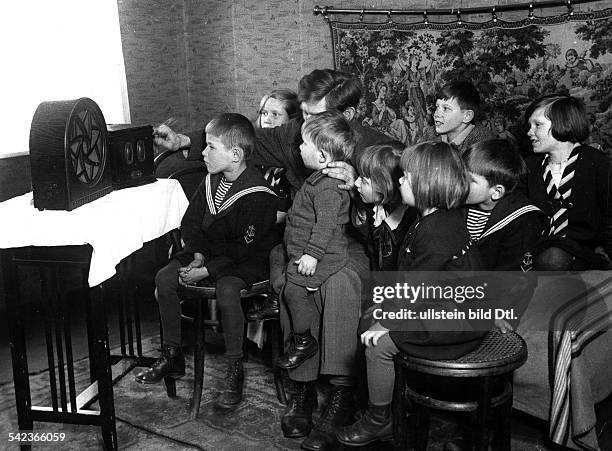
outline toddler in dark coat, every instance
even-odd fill
[[[279,360],[278,366],[287,369],[296,368],[318,351],[318,341],[310,334],[310,324],[316,311],[313,295],[323,282],[346,265],[348,261],[348,243],[344,228],[349,221],[350,196],[347,191],[339,188],[337,180],[325,175],[320,171],[331,161],[345,161],[350,158],[355,146],[354,133],[343,116],[337,112],[327,111],[307,118],[302,127],[303,142],[300,146],[300,152],[305,166],[316,171],[308,177],[296,195],[287,216],[285,235],[285,244],[289,261],[286,273],[287,280],[283,291],[284,299],[291,316],[293,333],[288,351]]]

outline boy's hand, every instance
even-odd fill
[[[355,181],[357,177],[357,173],[351,164],[343,161],[334,161],[328,163],[326,168],[322,170],[323,173],[329,176],[343,181],[343,184],[338,185],[339,188],[345,190],[352,190],[354,186]]]
[[[503,319],[496,319],[494,325],[495,323],[495,326],[502,334],[513,331],[513,328],[510,323]]]
[[[186,284],[194,284],[205,278],[209,276],[209,273],[206,267],[196,267],[192,268],[188,267],[181,267],[178,272],[180,279]]]
[[[367,347],[371,347],[376,346],[380,338],[381,338],[390,331],[378,322],[376,322],[366,331],[361,334],[361,342]]]
[[[318,262],[316,258],[311,256],[307,254],[303,254],[299,259],[293,262],[299,266],[297,270],[299,274],[307,276],[311,276],[315,273]]]

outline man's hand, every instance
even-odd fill
[[[315,273],[318,262],[316,258],[311,256],[307,254],[303,254],[299,259],[293,262],[299,266],[297,270],[299,274],[307,276],[311,276]]]
[[[189,137],[185,135],[179,134],[174,131],[166,124],[162,124],[154,128],[154,142],[160,152],[165,150],[176,151],[183,147],[189,147],[190,143]]]
[[[376,322],[366,331],[361,334],[361,342],[367,347],[372,347],[377,345],[380,338],[381,338],[390,331],[378,322]]]
[[[322,169],[323,173],[329,176],[343,181],[343,184],[338,185],[339,188],[345,190],[352,190],[354,186],[355,181],[357,177],[357,173],[351,164],[347,162],[340,161],[328,162],[327,168]]]

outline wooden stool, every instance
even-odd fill
[[[181,284],[179,290],[179,299],[184,300],[194,300],[196,307],[194,322],[195,332],[194,363],[194,384],[192,398],[190,419],[196,419],[199,412],[203,384],[204,366],[204,327],[218,328],[221,324],[218,315],[218,311],[216,303],[216,285],[189,285]],[[284,389],[281,370],[277,367],[276,363],[282,351],[282,342],[279,319],[265,320],[269,328],[269,336],[271,341],[272,363],[274,374],[274,380],[277,397],[280,403],[286,404],[286,397]],[[269,284],[267,280],[252,285],[250,289],[241,289],[240,294],[241,300],[264,294],[268,291]],[[164,379],[169,397],[176,396],[175,378],[168,377]],[[203,303],[207,303],[205,309],[210,312],[209,319],[204,319]]]
[[[495,330],[488,333],[478,348],[470,353],[455,360],[430,360],[401,353],[394,357],[396,376],[393,407],[394,411],[394,435],[401,448],[405,450],[407,443],[407,425],[405,399],[409,399],[413,405],[416,423],[415,434],[417,451],[426,451],[429,429],[429,409],[464,412],[475,412],[476,418],[474,445],[476,450],[487,450],[489,442],[489,414],[491,409],[497,408],[499,417],[498,441],[500,449],[510,450],[511,436],[510,432],[512,401],[512,372],[523,364],[527,358],[527,348],[525,342],[518,334],[511,332],[503,334]],[[432,389],[431,384],[435,379],[442,383],[444,389]],[[409,380],[409,376],[417,376],[415,381]],[[441,391],[447,392],[440,396]]]

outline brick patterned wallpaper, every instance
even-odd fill
[[[177,131],[202,126],[212,115],[225,111],[237,111],[253,118],[261,95],[277,87],[296,88],[300,76],[316,68],[333,67],[329,27],[321,17],[313,15],[312,10],[316,4],[345,8],[406,8],[406,2],[399,0],[337,0],[333,1],[311,0],[236,0],[230,1],[206,0],[118,0],[132,121],[136,124],[156,124],[172,116],[178,118]],[[491,5],[492,1],[416,0],[410,3],[410,8],[443,8]],[[612,0],[604,0],[575,6],[576,11],[612,7]],[[526,12],[498,13],[498,18],[509,20],[525,17]],[[566,9],[561,8],[536,11],[536,15],[549,15]],[[495,4],[525,3],[525,0],[497,0]],[[347,20],[355,20],[358,16],[349,16]],[[397,21],[410,19],[397,17]]]

